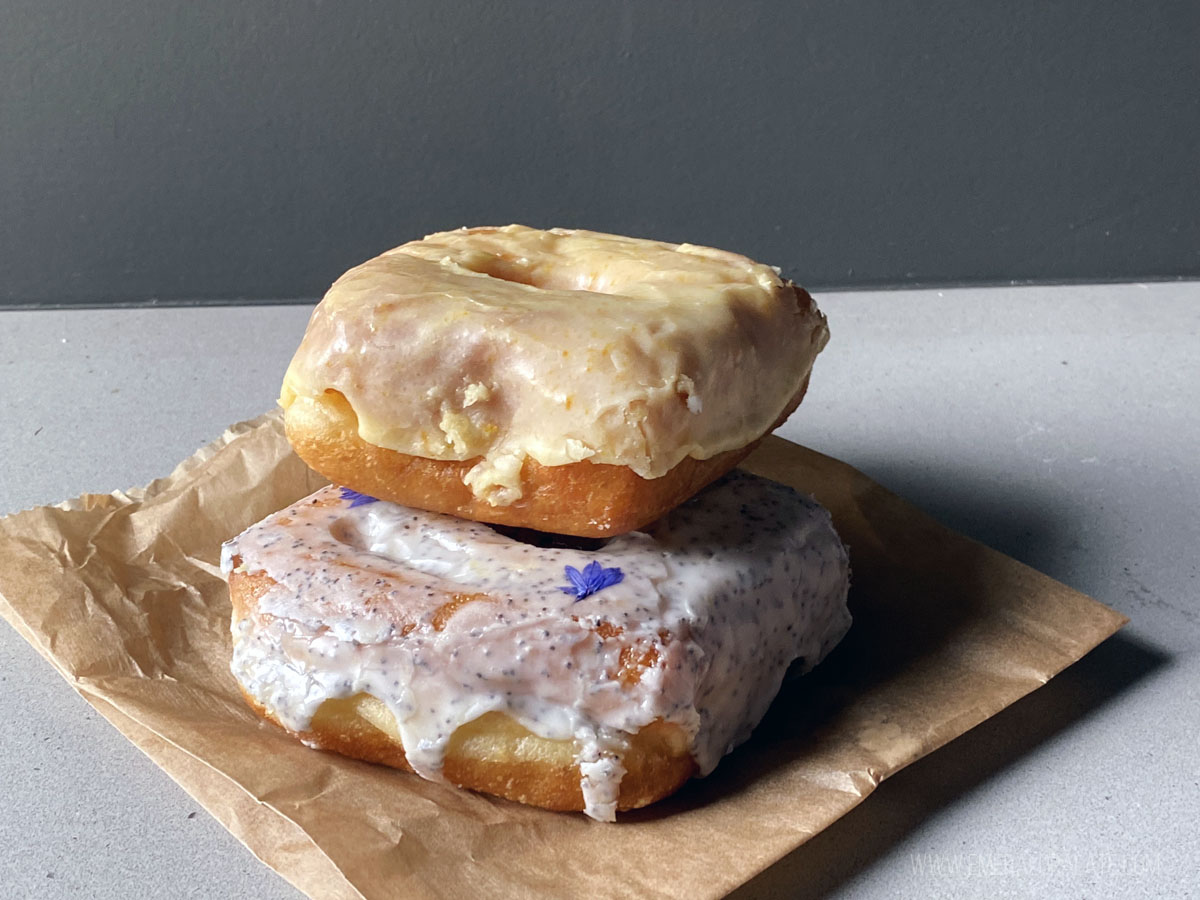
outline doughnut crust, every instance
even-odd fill
[[[291,446],[307,464],[333,482],[374,497],[404,505],[483,522],[582,537],[605,537],[636,530],[653,522],[735,467],[758,442],[702,460],[688,456],[660,478],[644,479],[628,467],[587,461],[547,467],[528,457],[521,468],[521,498],[506,506],[494,506],[473,494],[463,479],[480,460],[438,460],[404,454],[368,443],[360,436],[354,411],[341,393],[330,389],[315,399],[299,398],[285,412],[285,428]],[[808,385],[807,378],[776,424],[781,424],[799,404]]]
[[[647,524],[729,470],[767,433],[793,412],[805,391],[815,358],[828,340],[827,323],[810,296],[770,268],[726,251],[587,232],[510,226],[441,233],[398,247],[345,273],[317,307],[284,379],[280,399],[290,440],[308,465],[338,484],[395,502],[505,525],[583,536],[608,536]]]
[[[444,779],[453,785],[556,811],[582,811],[585,807],[574,741],[541,738],[502,712],[490,712],[458,727],[448,741],[442,772]],[[394,716],[383,702],[368,694],[360,692],[350,697],[325,700],[314,714],[307,730],[291,733],[309,746],[415,773],[407,759]],[[621,761],[626,771],[620,782],[617,810],[641,808],[678,790],[696,771],[696,764],[688,751],[687,738],[678,725],[653,721],[631,737]],[[274,584],[266,575],[230,573],[229,582],[235,621],[255,615],[256,600]],[[244,690],[245,700],[258,715],[286,730],[290,729]]]
[[[553,809],[580,810],[601,821],[668,795],[694,774],[706,775],[729,749],[749,737],[795,659],[810,669],[835,645],[850,623],[846,608],[847,558],[824,510],[781,485],[737,471],[694,497],[648,532],[627,533],[593,549],[523,541],[482,524],[378,501],[335,486],[325,488],[247,529],[223,547],[222,560],[233,602],[231,669],[253,709],[311,745],[412,771],[418,775]]]

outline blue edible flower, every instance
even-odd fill
[[[593,594],[607,587],[620,583],[623,579],[623,572],[617,567],[608,568],[602,567],[598,561],[593,561],[584,567],[582,572],[570,565],[565,566],[565,574],[572,584],[568,586],[562,586],[558,588],[565,593],[574,594],[577,601]]]
[[[378,502],[378,499],[342,486],[340,490],[342,500],[351,500],[350,508],[354,508],[363,505]]]

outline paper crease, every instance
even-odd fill
[[[277,412],[233,426],[167,476],[141,489],[89,495],[0,519],[0,613],[90,702],[263,860],[311,896],[336,898],[503,896],[522,897],[715,897],[751,878],[862,801],[882,780],[1035,689],[1124,623],[1123,617],[1082,595],[941,526],[846,465],[776,438],[766,439],[744,466],[818,497],[851,549],[853,628],[841,646],[813,673],[787,685],[751,741],[678,795],[609,826],[470,794],[383,768],[311,751],[259,720],[246,708],[229,671],[228,596],[216,568],[221,541],[323,484],[289,450]]]

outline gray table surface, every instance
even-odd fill
[[[1124,631],[1028,698],[889,780],[862,805],[738,893],[748,897],[1200,897],[1200,578],[1200,412],[1200,283],[833,293],[821,296],[834,339],[818,362],[809,396],[780,433],[850,462],[945,522],[1121,610],[1134,620]],[[305,326],[307,306],[0,312],[0,376],[5,400],[0,425],[0,512],[148,482],[235,422],[272,407],[283,369]],[[297,893],[251,855],[85,703],[10,628],[0,627],[0,837],[0,897],[297,897]]]

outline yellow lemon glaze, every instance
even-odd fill
[[[774,269],[733,253],[703,247],[560,229],[546,231],[512,225],[437,233],[389,251],[343,274],[318,306],[285,377],[280,402],[284,408],[332,389],[344,395],[357,416],[360,436],[369,443],[406,454],[440,460],[479,459],[464,479],[475,495],[498,507],[521,497],[521,468],[527,457],[550,467],[584,460],[626,466],[644,478],[659,478],[688,456],[703,460],[754,441],[773,425],[803,382],[829,335],[821,312]]]

